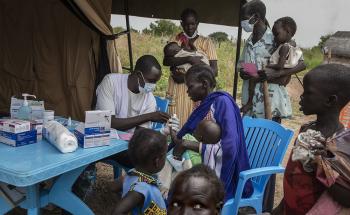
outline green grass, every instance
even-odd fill
[[[315,47],[308,49],[301,49],[303,50],[303,54],[305,62],[307,66],[306,72],[304,72],[304,74],[308,71],[314,68],[319,65],[323,62],[323,53],[322,53],[320,48],[316,46]]]

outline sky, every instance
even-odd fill
[[[267,8],[267,14],[266,16],[271,25],[277,19],[284,16],[290,16],[296,21],[298,29],[294,38],[299,46],[307,48],[317,45],[321,36],[341,30],[344,31],[350,31],[350,0],[263,0]],[[233,27],[216,25],[200,23],[198,29],[199,33],[206,36],[211,33],[219,31],[226,32],[227,34],[236,38],[237,34],[237,28]],[[136,17],[130,17],[130,26],[138,30],[141,30],[149,26],[150,23],[155,21],[155,19]],[[116,15],[112,15],[111,24],[113,27],[120,26],[125,26],[125,20],[124,16]],[[244,33],[242,38],[247,38],[248,34]],[[176,20],[175,23],[180,24]]]

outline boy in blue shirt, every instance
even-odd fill
[[[114,212],[115,215],[128,214],[145,214],[145,215],[149,214],[166,215],[166,205],[159,188],[159,182],[155,175],[157,173],[164,167],[168,147],[167,146],[166,137],[158,132],[150,129],[146,129],[139,128],[134,134],[129,143],[128,152],[130,158],[135,168],[130,170],[124,180],[122,199],[116,208]]]

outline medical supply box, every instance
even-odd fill
[[[28,121],[13,119],[0,119],[0,142],[4,143],[8,145],[16,147],[35,143],[37,142],[37,130],[32,128],[30,122]]]
[[[93,111],[85,111],[85,123],[79,123],[77,127],[75,128],[74,133],[77,138],[79,146],[83,148],[97,147],[100,146],[109,145],[110,141],[111,116],[111,111],[106,111],[97,110]]]

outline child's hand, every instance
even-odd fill
[[[201,59],[202,61],[202,56],[193,56],[189,57],[189,62],[192,66],[193,65],[201,64],[202,63]]]
[[[243,68],[240,68],[239,73],[240,77],[244,80],[248,80],[252,77],[250,76],[245,72]]]
[[[265,68],[262,74],[263,74],[264,77],[263,78],[268,81],[270,81],[280,77],[280,76],[279,72],[273,69],[269,68]],[[260,76],[260,73],[259,74]]]

